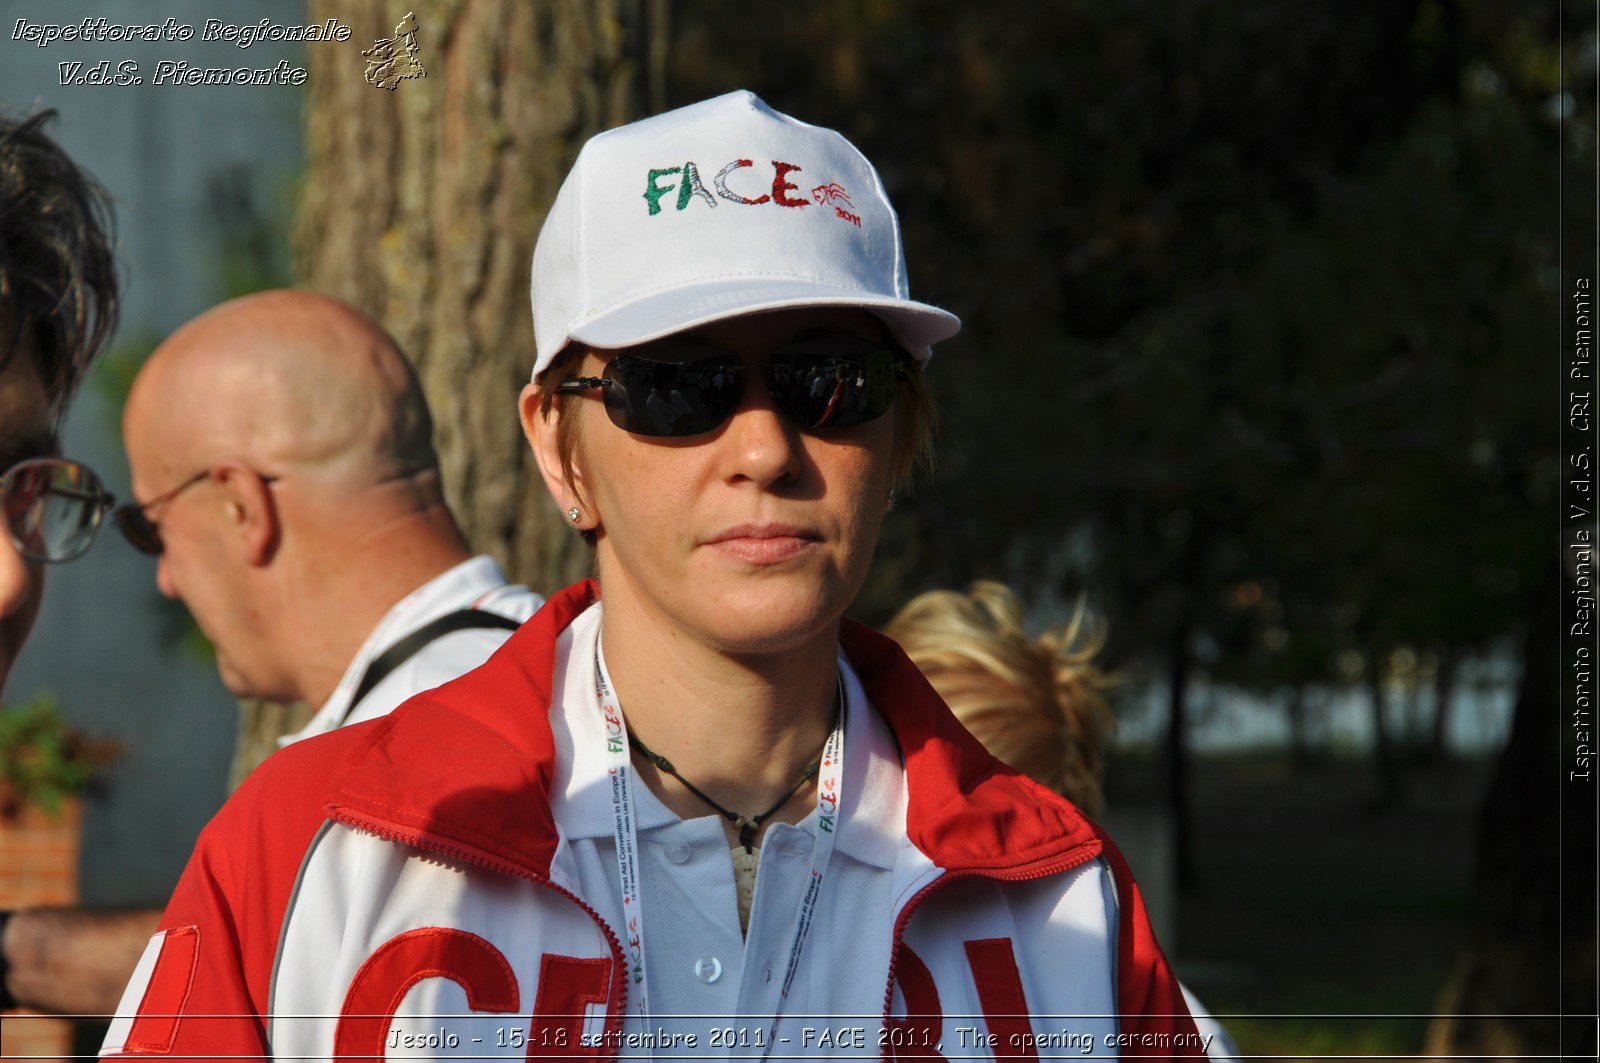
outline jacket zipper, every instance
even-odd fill
[[[978,870],[954,871],[946,873],[924,887],[903,907],[895,923],[891,944],[891,956],[882,1014],[882,1022],[885,1026],[890,1021],[894,988],[903,933],[911,915],[937,889],[956,880],[977,877],[998,881],[1017,882],[1038,879],[1062,873],[1088,863],[1099,855],[1099,849],[1067,857],[1055,863],[1021,872],[993,872]],[[886,1038],[880,1058],[887,1060],[891,1058],[892,1046]]]
[[[573,902],[592,918],[604,935],[612,952],[613,968],[618,974],[614,980],[618,989],[615,1009],[608,1006],[601,1059],[616,1060],[618,1051],[604,1052],[606,1045],[621,1047],[622,1039],[619,1035],[622,1019],[626,1014],[628,973],[619,938],[600,914],[577,895],[555,883],[547,877],[515,864],[490,857],[474,850],[457,846],[435,836],[399,827],[340,808],[330,814],[332,819],[349,827],[388,841],[444,856],[488,870],[520,878],[545,887]],[[581,1047],[581,1041],[571,1047]]]

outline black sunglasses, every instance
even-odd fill
[[[670,338],[613,356],[601,377],[571,377],[555,385],[557,394],[602,390],[605,407],[612,423],[631,433],[653,437],[684,437],[710,432],[728,420],[740,403],[745,375],[761,375],[776,406],[797,427],[809,431],[858,426],[885,415],[894,401],[897,380],[909,371],[910,355],[892,345],[865,337],[832,333],[810,338],[801,338],[773,352],[766,364],[746,367],[736,354],[691,341]]]
[[[72,560],[85,552],[92,543],[104,513],[114,505],[114,499],[91,469],[77,461],[55,458],[37,458],[18,462],[0,475],[0,501],[14,546],[27,560],[37,563],[54,563]]]

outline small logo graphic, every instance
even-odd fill
[[[624,731],[623,722],[613,706],[602,703],[602,712],[606,733],[606,747],[608,753],[621,753],[623,748],[622,737]],[[610,774],[615,774],[614,768]]]
[[[847,190],[835,181],[812,188],[811,194],[814,201],[819,205],[834,205],[836,216],[850,222],[859,228],[861,224],[861,217],[845,208],[854,206]]]
[[[402,79],[426,77],[426,71],[418,58],[417,27],[414,12],[408,12],[395,29],[393,38],[375,41],[374,46],[361,52],[367,61],[365,80],[373,86],[393,91]]]
[[[835,181],[813,188],[811,194],[813,199],[820,205],[827,205],[831,203],[842,203],[847,206],[854,206],[846,189]]]

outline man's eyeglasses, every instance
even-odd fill
[[[164,546],[158,522],[149,516],[149,512],[167,503],[189,488],[207,479],[213,470],[206,469],[145,503],[129,502],[115,508],[114,521],[126,540],[136,549],[144,553],[155,556],[164,552]],[[264,483],[275,483],[280,477],[256,473]]]
[[[600,377],[573,377],[556,384],[558,394],[600,389],[610,421],[628,432],[651,437],[685,437],[713,431],[727,421],[739,405],[745,376],[762,376],[775,405],[796,426],[809,432],[865,424],[885,414],[893,403],[897,381],[908,369],[909,355],[887,343],[852,335],[831,333],[797,340],[773,352],[768,364],[744,366],[738,355],[689,340],[670,338],[614,355]]]
[[[205,480],[210,474],[210,470],[203,470],[188,480],[144,503],[129,502],[115,508],[114,521],[126,540],[136,549],[149,555],[160,555],[164,549],[158,523],[148,516],[147,511],[166,503],[187,489]]]
[[[116,502],[93,471],[79,462],[58,458],[38,458],[21,461],[0,474],[0,499],[13,543],[25,559],[37,563],[67,562],[83,554],[91,545],[104,513]]]

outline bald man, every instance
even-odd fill
[[[156,350],[134,381],[122,422],[136,502],[118,510],[118,524],[135,547],[159,556],[156,580],[161,593],[183,600],[212,644],[223,683],[236,695],[318,706],[309,726],[285,743],[384,714],[414,694],[448,681],[482,663],[543,601],[525,587],[509,585],[494,558],[472,555],[444,500],[427,405],[411,368],[381,326],[353,308],[323,295],[274,290],[227,302],[184,325]],[[110,1014],[160,914],[38,910],[15,915],[12,936],[38,942],[36,963],[13,963],[11,987],[23,1003],[54,1012]]]

